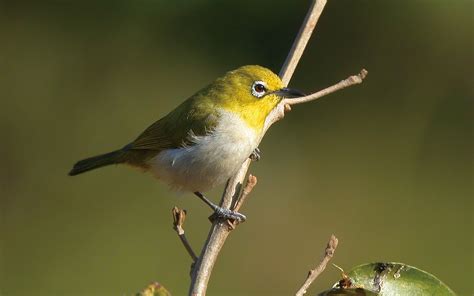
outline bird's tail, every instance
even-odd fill
[[[121,149],[112,152],[92,157],[82,160],[78,161],[73,167],[69,174],[71,176],[77,175],[94,169],[113,164],[123,163],[123,159],[124,151]]]

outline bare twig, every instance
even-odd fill
[[[226,222],[216,219],[213,223],[206,241],[197,262],[196,263],[192,275],[192,280],[189,293],[190,295],[197,296],[205,295],[207,289],[207,285],[214,265],[217,259],[219,253],[229,234],[232,229]],[[239,170],[236,175],[231,178],[227,183],[226,187],[221,200],[220,206],[229,209],[231,206],[233,198],[237,198],[238,193],[251,161],[250,159],[247,159]]]
[[[239,211],[241,207],[253,189],[257,184],[257,177],[252,175],[253,174],[249,174],[246,185],[245,186],[233,209],[235,211]],[[227,224],[233,229],[238,225],[238,221],[232,221],[227,220]]]
[[[328,243],[323,257],[320,262],[315,268],[310,270],[305,281],[301,287],[296,293],[295,296],[300,296],[304,295],[309,287],[314,281],[324,270],[326,266],[333,256],[338,244],[338,239],[332,234]]]
[[[341,81],[334,85],[317,92],[310,95],[298,98],[290,99],[286,99],[282,100],[282,103],[292,105],[304,103],[317,99],[337,91],[348,87],[353,85],[362,83],[369,71],[362,69],[359,74],[351,76],[346,79]]]
[[[251,174],[249,174],[246,185],[242,191],[242,193],[235,206],[233,210],[235,211],[239,211],[241,207],[247,198],[250,193],[251,193],[253,189],[257,184],[257,177]]]
[[[344,80],[343,80],[336,84],[317,92],[310,95],[298,98],[290,99],[283,99],[271,112],[267,117],[265,123],[264,129],[265,131],[274,123],[284,117],[285,113],[291,111],[291,105],[299,104],[315,100],[332,93],[350,86],[362,83],[369,71],[362,69],[359,74],[351,76]]]
[[[192,279],[189,292],[189,295],[198,296],[202,296],[206,294],[208,282],[214,265],[217,259],[218,255],[230,232],[233,228],[229,226],[226,221],[214,220],[206,241],[192,273]],[[285,63],[279,74],[285,84],[289,82],[314,28],[325,6],[326,0],[314,0]],[[248,158],[242,165],[238,172],[228,181],[220,202],[220,206],[229,210],[236,199],[237,199],[251,161]],[[263,133],[264,134],[272,124],[283,117],[285,111],[291,110],[290,104],[287,100],[277,106],[271,113],[265,122]],[[317,93],[306,99],[307,101],[312,100],[340,89],[361,82],[341,82],[341,83]],[[243,201],[239,203],[239,207],[242,205]]]
[[[323,10],[326,4],[326,0],[319,0],[313,1],[311,6],[309,9],[298,34],[286,59],[280,71],[279,75],[284,84],[284,85],[288,85],[299,61],[316,25]]]
[[[186,238],[184,229],[183,227],[186,216],[186,211],[175,206],[172,210],[173,220],[173,229],[175,230],[183,245],[194,262],[198,259],[188,241]]]

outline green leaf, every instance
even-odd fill
[[[343,276],[343,280],[335,284],[334,288],[318,295],[379,295],[383,296],[408,295],[429,295],[446,296],[456,295],[450,288],[433,275],[427,272],[406,264],[389,262],[391,263],[373,263],[360,265],[354,268],[347,274],[347,277]]]

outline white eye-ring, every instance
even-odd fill
[[[266,92],[267,90],[265,82],[261,81],[255,81],[252,86],[251,90],[252,94],[253,95],[258,98],[262,97]]]

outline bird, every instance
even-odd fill
[[[304,96],[300,90],[287,88],[279,77],[269,69],[258,65],[246,65],[226,73],[187,99],[166,115],[149,126],[134,140],[118,150],[81,160],[75,163],[68,175],[73,176],[102,167],[115,164],[123,164],[142,169],[168,184],[171,188],[180,191],[191,192],[202,200],[221,218],[242,221],[246,218],[243,214],[220,207],[205,196],[204,192],[224,183],[233,175],[249,157],[254,160],[260,159],[260,151],[258,147],[264,132],[264,123],[271,110],[284,98],[294,98]]]

